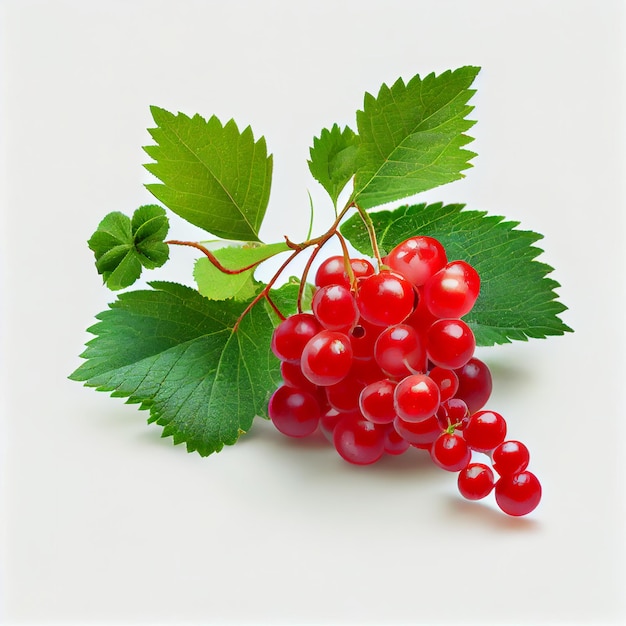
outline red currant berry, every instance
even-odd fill
[[[387,326],[401,323],[412,313],[415,303],[415,292],[413,286],[402,276],[396,273],[388,271],[382,271],[376,274],[359,279],[356,297],[357,304],[362,318],[374,325]]]
[[[359,315],[355,300],[350,290],[342,285],[328,285],[317,289],[313,297],[311,307],[314,315],[323,327],[329,330],[344,331],[348,331],[355,326]]]
[[[329,386],[337,383],[347,376],[352,364],[352,349],[349,338],[345,334],[334,331],[323,330],[309,340],[302,351],[301,366],[304,376],[313,383],[320,386]]]
[[[357,380],[352,370],[347,376],[340,381],[332,385],[324,387],[328,402],[332,408],[344,413],[357,411],[359,408],[359,399],[361,392],[365,385]]]
[[[325,259],[318,268],[315,276],[314,283],[317,287],[321,287],[333,284],[341,284],[349,288],[349,282],[345,268],[345,262],[343,256],[332,256]]]
[[[541,500],[542,492],[541,484],[535,475],[527,470],[516,474],[503,476],[496,482],[495,489],[495,496],[496,502],[502,511],[507,514],[513,516],[522,516],[528,514],[536,508]]]
[[[470,417],[467,424],[463,430],[465,439],[470,447],[477,451],[486,452],[492,450],[504,441],[506,435],[507,429],[506,421],[500,414],[493,411],[479,411]]]
[[[428,357],[433,364],[444,368],[457,369],[465,365],[473,355],[476,345],[475,337],[472,331],[464,321],[456,319],[442,319],[433,323],[426,333],[426,342]]]
[[[360,409],[364,417],[374,423],[383,424],[392,423],[396,416],[394,405],[394,391],[397,383],[387,379],[383,379],[372,383],[363,388],[360,393],[359,404]]]
[[[439,389],[434,381],[424,374],[415,374],[406,377],[397,384],[394,393],[394,405],[397,415],[405,421],[412,422],[417,422],[426,419],[435,415],[440,403]]]
[[[274,425],[282,434],[292,437],[299,438],[311,435],[318,427],[321,415],[320,407],[316,399],[311,393],[283,385],[276,390],[271,397],[268,406],[268,414]]]
[[[384,378],[387,377],[380,368],[374,358],[368,359],[353,359],[352,373],[358,381],[366,385]]]
[[[385,329],[379,336],[374,347],[374,357],[380,368],[388,375],[394,378],[400,378],[408,375],[426,371],[426,352],[417,331],[411,326],[404,324],[396,324]]]
[[[384,429],[361,417],[356,417],[352,415],[348,415],[337,423],[333,431],[333,443],[340,456],[348,462],[359,465],[366,465],[374,463],[384,455],[384,444],[385,440]]]
[[[392,269],[403,275],[416,286],[421,286],[435,273],[446,265],[447,259],[444,247],[436,239],[425,236],[415,236],[403,242],[397,246],[387,255],[386,264]]]
[[[384,452],[391,455],[398,455],[402,454],[408,450],[410,446],[409,442],[401,436],[395,428],[393,424],[389,424],[385,427],[384,434]]]
[[[331,256],[324,260],[320,265],[315,276],[314,283],[317,287],[321,287],[329,285],[341,285],[350,289],[350,283],[346,268],[345,261],[343,256]],[[374,274],[375,270],[371,263],[365,259],[349,259],[350,265],[356,278],[362,277]]]
[[[439,319],[431,313],[426,305],[423,295],[423,287],[417,288],[417,303],[412,314],[406,319],[404,323],[411,325],[421,334],[425,334],[432,324]]]
[[[393,422],[394,427],[400,436],[411,444],[416,447],[429,450],[432,444],[437,438],[441,434],[442,430],[436,417],[434,416],[418,422],[407,422],[398,417]]]
[[[310,381],[303,375],[299,363],[295,363],[288,361],[282,361],[280,364],[280,368],[281,376],[285,385],[312,393],[313,395],[317,394],[318,387]]]
[[[442,403],[452,398],[455,394],[458,388],[458,378],[453,370],[436,366],[429,371],[428,375],[438,386],[440,393],[440,400]]]
[[[457,430],[462,430],[466,427],[469,420],[469,414],[467,406],[464,401],[457,398],[451,398],[441,403],[436,415],[443,430],[453,426]]]
[[[371,324],[361,318],[355,327],[350,332],[350,338],[353,349],[354,359],[371,359],[373,356],[375,343],[383,328],[379,326]]]
[[[309,313],[299,313],[290,316],[280,322],[273,332],[271,343],[271,348],[276,357],[284,361],[299,362],[304,347],[310,339],[323,329],[315,317]]]
[[[375,274],[375,268],[367,259],[359,258],[350,259],[350,265],[353,273],[356,280]]]
[[[332,408],[322,414],[319,423],[319,427],[321,432],[327,440],[331,443],[333,442],[333,432],[337,423],[347,415],[345,413],[341,413]]]
[[[493,490],[495,482],[493,471],[487,465],[480,463],[471,463],[460,471],[457,480],[458,489],[462,496],[470,500],[479,500],[487,496]]]
[[[480,283],[479,275],[473,267],[464,261],[453,261],[437,272],[424,284],[423,295],[427,306],[433,315],[439,318],[459,318],[471,311],[479,295]]]
[[[459,387],[456,394],[456,397],[464,400],[467,405],[470,415],[481,409],[487,402],[491,394],[492,388],[492,378],[488,365],[473,356],[463,367],[456,370],[455,371],[459,380]]]
[[[528,449],[523,443],[513,440],[503,442],[494,449],[492,453],[492,461],[494,470],[501,476],[508,476],[519,473],[526,469],[529,463],[530,457]]]
[[[442,432],[437,438],[432,445],[430,452],[431,457],[438,466],[448,471],[459,471],[463,469],[470,463],[471,457],[471,451],[463,437],[456,433]]]

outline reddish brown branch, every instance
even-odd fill
[[[268,298],[270,290],[281,274],[291,262],[304,248],[300,248],[293,251],[291,255],[286,259],[262,290],[247,306],[238,318],[233,327],[233,332],[236,332],[242,320],[259,301],[264,298]]]
[[[257,267],[265,258],[241,268],[235,269],[230,269],[225,267],[210,250],[198,242],[175,240],[167,240],[166,244],[186,246],[200,250],[210,261],[217,269],[226,274],[231,275],[237,275]]]

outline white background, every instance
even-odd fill
[[[0,1],[2,331],[0,613],[5,623],[212,624],[623,624],[624,558],[624,194],[624,4],[610,0],[438,1],[105,1]],[[263,421],[235,447],[205,459],[174,446],[134,408],[67,380],[89,335],[85,329],[113,297],[101,284],[85,242],[105,214],[151,202],[141,146],[149,143],[150,105],[250,124],[257,136],[264,135],[276,161],[272,197],[262,234],[266,240],[305,236],[309,188],[318,207],[316,230],[329,223],[329,207],[305,165],[312,137],[334,122],[353,125],[364,91],[376,91],[381,83],[468,64],[481,65],[473,112],[476,159],[465,180],[424,194],[423,200],[455,201],[521,222],[521,227],[544,233],[542,260],[552,265],[574,334],[483,351],[496,379],[490,407],[506,415],[511,436],[527,442],[544,488],[544,502],[527,519],[506,518],[492,503],[465,503],[456,492],[454,475],[435,469],[417,452],[367,468],[350,467],[324,444],[288,442]],[[191,282],[192,251],[178,250],[168,267],[149,276]],[[200,236],[179,221],[172,220],[172,237]]]

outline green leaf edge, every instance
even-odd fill
[[[261,242],[259,234],[269,203],[273,170],[273,155],[267,153],[267,146],[265,137],[261,136],[255,141],[254,134],[250,125],[246,126],[241,132],[234,118],[229,119],[225,124],[215,115],[206,118],[197,113],[191,116],[182,112],[174,113],[155,105],[150,105],[150,112],[157,127],[147,129],[156,143],[143,146],[144,152],[153,159],[153,162],[143,164],[145,169],[159,179],[160,183],[148,183],[144,185],[156,198],[181,218],[209,233],[221,238],[240,241]],[[159,163],[157,155],[162,147],[154,135],[160,131],[165,131],[165,124],[180,117],[188,122],[201,121],[207,126],[211,123],[217,123],[222,131],[233,126],[241,138],[249,135],[255,149],[262,149],[265,157],[267,183],[263,200],[263,205],[260,209],[258,223],[253,226],[242,213],[242,222],[246,223],[249,229],[248,233],[230,231],[221,229],[212,229],[202,220],[192,220],[180,213],[176,205],[172,206],[168,199],[163,197],[163,191],[171,188],[162,181],[158,173]],[[231,192],[225,191],[229,197]]]
[[[223,441],[216,449],[202,448],[194,445],[176,431],[171,422],[161,422],[159,415],[154,412],[154,400],[148,397],[133,397],[132,393],[120,392],[116,386],[89,382],[94,377],[90,370],[89,353],[91,345],[98,340],[103,321],[118,305],[118,301],[137,292],[129,291],[118,294],[116,301],[109,304],[108,308],[95,315],[96,322],[86,329],[95,336],[86,342],[86,348],[79,356],[85,360],[68,376],[69,380],[80,382],[85,386],[102,392],[109,393],[110,397],[125,399],[125,404],[138,405],[138,410],[148,410],[150,414],[147,420],[148,424],[155,423],[162,427],[161,438],[171,437],[174,445],[185,444],[188,453],[197,452],[202,458],[219,452],[226,446],[234,445],[242,435],[247,433],[252,426],[255,418],[270,419],[267,408],[271,392],[281,384],[277,358],[276,364],[273,389],[266,389],[266,398],[262,405],[263,411],[251,416],[242,424],[248,428],[239,430],[236,439]],[[298,283],[291,281],[273,291],[273,298],[287,314],[295,312],[295,301],[294,296],[298,288]],[[208,300],[195,289],[179,283],[166,281],[152,281],[147,284],[151,289],[172,289],[183,290],[194,294],[198,301]],[[255,306],[262,306],[266,315],[274,327],[281,321],[268,303],[260,302]],[[270,355],[270,338],[268,338],[266,349]],[[291,297],[284,292],[292,288]],[[246,302],[237,302],[244,309]],[[230,341],[233,333],[231,328]]]
[[[355,174],[355,187],[349,200],[362,208],[368,210],[432,189],[438,186],[459,180],[465,177],[463,171],[474,167],[470,161],[478,154],[461,147],[474,141],[474,137],[465,134],[477,121],[466,118],[475,108],[467,103],[477,91],[468,87],[464,90],[466,94],[465,103],[466,111],[462,119],[465,125],[464,131],[458,135],[458,152],[464,155],[464,163],[455,176],[444,182],[437,182],[423,187],[413,193],[397,193],[392,197],[383,199],[370,197],[371,193],[365,193],[375,179],[378,174],[375,174],[359,187],[357,183],[365,164],[360,160],[358,152],[356,158],[357,170]],[[465,72],[471,75],[470,86],[481,70],[481,66],[465,65],[452,70],[447,70],[438,75],[432,72],[422,78],[418,73],[405,83],[402,78],[398,78],[390,88],[385,82],[381,85],[376,96],[368,92],[365,93],[363,108],[357,111],[357,127],[359,131],[359,151],[365,149],[368,145],[361,137],[361,123],[368,105],[375,105],[384,93],[392,94],[395,89],[403,89],[407,91],[415,83],[423,84],[427,81],[436,80]],[[379,167],[379,171],[390,161],[386,159]]]
[[[531,244],[527,248],[527,261],[534,263],[535,270],[541,272],[544,288],[551,297],[548,303],[550,309],[550,318],[554,321],[554,325],[541,325],[525,330],[503,326],[495,327],[480,322],[473,313],[479,309],[480,295],[474,310],[462,318],[472,329],[476,337],[477,346],[486,347],[531,339],[544,339],[550,336],[560,336],[574,331],[557,316],[568,308],[559,300],[556,291],[561,285],[547,275],[555,270],[550,265],[535,260],[544,250]],[[377,230],[378,242],[383,255],[389,252],[392,248],[403,240],[416,235],[432,235],[432,231],[427,231],[427,223],[417,230],[404,231],[400,240],[385,245],[385,235],[392,226],[394,217],[403,217],[400,212],[444,209],[451,213],[470,215],[476,219],[489,219],[494,226],[506,226],[510,233],[527,237],[534,243],[542,239],[544,235],[528,230],[518,230],[519,222],[508,220],[504,216],[492,215],[485,211],[466,209],[466,204],[451,204],[445,205],[441,202],[426,204],[404,205],[392,210],[369,212],[372,218],[385,220],[389,223]],[[342,233],[358,251],[369,256],[373,254],[369,238],[365,237],[355,239],[355,234],[362,234],[364,230],[360,216],[354,215],[341,225],[340,229]],[[435,235],[447,250],[451,248],[445,236]],[[441,215],[432,221],[441,220]],[[452,256],[448,258],[463,258]]]

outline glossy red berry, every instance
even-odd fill
[[[271,343],[271,348],[275,356],[281,360],[293,362],[299,362],[304,347],[310,339],[323,329],[313,314],[309,313],[299,313],[290,316],[280,322],[273,332]]]
[[[394,391],[396,386],[395,382],[388,379],[382,379],[369,384],[360,391],[359,407],[364,417],[373,423],[382,424],[392,423],[396,416],[394,405]]]
[[[436,417],[432,416],[419,422],[407,422],[398,417],[394,420],[393,424],[398,434],[412,445],[416,447],[429,450],[432,444],[443,431]]]
[[[349,338],[345,334],[334,331],[323,330],[309,340],[302,351],[301,366],[304,376],[316,385],[325,386],[336,384],[348,375],[352,364],[352,349]]]
[[[492,469],[486,465],[481,463],[471,463],[459,472],[457,480],[458,489],[462,496],[470,500],[479,500],[487,496],[493,490],[495,482],[494,475]]]
[[[280,366],[281,377],[285,385],[303,390],[308,391],[314,395],[317,393],[318,387],[315,385],[303,375],[299,362],[281,361]]]
[[[338,422],[346,416],[346,413],[341,413],[332,408],[323,413],[319,422],[319,430],[329,442],[333,443],[333,431]]]
[[[350,283],[348,275],[346,271],[345,261],[343,256],[331,256],[324,260],[319,266],[315,276],[314,283],[317,287],[322,287],[328,285],[342,285],[350,289]],[[375,269],[371,263],[365,259],[350,259],[349,262],[355,277],[356,278],[367,276],[375,273]]]
[[[335,426],[333,432],[333,443],[340,456],[345,460],[353,464],[366,465],[374,463],[380,459],[384,453],[385,438],[384,429],[361,417],[349,415],[339,421]]]
[[[415,303],[415,291],[412,285],[402,275],[388,271],[382,271],[376,274],[360,279],[357,286],[356,301],[362,318],[374,325],[387,326],[401,323],[412,313]]]
[[[463,367],[455,370],[459,381],[459,386],[455,395],[466,402],[470,414],[473,414],[485,406],[492,392],[492,377],[488,366],[482,361],[473,356]]]
[[[355,359],[372,359],[374,352],[374,346],[378,337],[384,328],[380,326],[371,324],[360,318],[355,326],[349,333]]]
[[[314,283],[317,287],[321,287],[336,284],[341,284],[348,288],[350,287],[345,265],[344,256],[336,255],[327,258],[322,262],[318,268],[315,276]]]
[[[495,496],[496,502],[502,511],[511,516],[522,516],[528,514],[536,508],[541,500],[542,490],[540,482],[534,474],[528,471],[524,471],[515,474],[503,476],[496,482],[495,489]]]
[[[471,311],[479,295],[480,283],[479,275],[473,267],[467,263],[459,260],[449,263],[435,274],[424,284],[423,295],[426,305],[433,315],[439,318],[459,318]]]
[[[311,393],[283,385],[276,390],[271,397],[268,406],[268,414],[277,430],[287,436],[298,438],[309,436],[317,429],[321,415],[321,411],[317,400]]]
[[[441,403],[437,411],[437,418],[441,426],[444,430],[452,426],[457,430],[462,430],[466,427],[469,420],[469,412],[464,401],[453,397]]]
[[[385,453],[396,456],[405,453],[410,447],[410,443],[400,435],[393,425],[394,424],[389,424],[385,427],[384,434],[384,447]]]
[[[455,369],[463,367],[473,355],[476,345],[475,337],[471,329],[464,321],[457,319],[440,319],[432,324],[426,334],[426,347],[429,360],[435,365],[446,368]]]
[[[503,442],[505,438],[507,430],[507,425],[502,415],[494,411],[489,411],[483,410],[471,415],[463,431],[464,436],[469,446],[475,450],[485,452],[490,451]]]
[[[418,332],[412,327],[406,324],[397,324],[387,328],[381,332],[374,346],[374,357],[380,368],[389,376],[393,378],[400,378],[412,374],[426,372],[426,351]]]
[[[447,259],[445,250],[441,243],[432,237],[424,236],[414,236],[397,245],[387,256],[385,262],[392,269],[403,275],[416,286],[421,286],[435,273],[446,265]]]
[[[311,307],[314,315],[322,326],[326,329],[331,330],[348,332],[356,325],[359,315],[355,300],[350,290],[346,287],[342,285],[328,285],[317,289],[313,297]]]
[[[432,314],[426,305],[423,295],[423,287],[416,288],[417,296],[417,302],[413,312],[404,322],[414,327],[421,335],[425,334],[429,327],[440,318]]]
[[[460,471],[468,465],[471,459],[471,450],[462,436],[457,433],[443,432],[437,438],[432,445],[430,451],[431,459],[440,467],[448,471]]]
[[[365,386],[362,382],[358,381],[351,370],[345,378],[334,384],[324,387],[325,395],[330,406],[336,410],[344,413],[357,411],[359,408],[359,398],[362,390]]]
[[[523,443],[513,440],[501,442],[492,452],[492,461],[494,470],[501,476],[507,476],[516,474],[526,469],[529,463],[530,457],[528,449]]]
[[[453,370],[436,366],[429,371],[428,375],[438,386],[440,393],[440,400],[442,403],[450,399],[455,395],[458,388],[458,378]]]
[[[358,381],[366,385],[386,377],[385,373],[380,368],[374,358],[368,359],[353,359],[352,372]]]
[[[434,381],[424,374],[416,374],[408,376],[399,382],[396,387],[394,393],[394,405],[397,415],[405,421],[412,422],[417,422],[434,416],[439,407],[440,401],[439,389]]]

